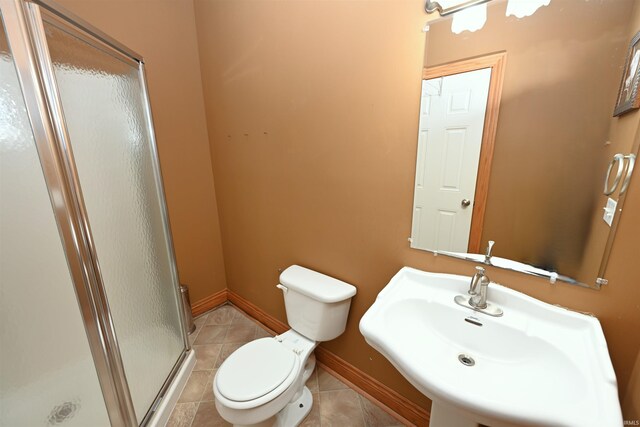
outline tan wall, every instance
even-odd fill
[[[428,400],[407,383],[382,356],[366,344],[358,329],[358,321],[393,274],[405,265],[427,270],[472,274],[473,264],[410,249],[407,240],[410,234],[421,73],[424,46],[422,0],[390,1],[289,1],[195,0],[195,7],[202,72],[228,284],[229,288],[281,320],[286,320],[281,292],[275,288],[279,270],[296,262],[354,284],[358,289],[344,336],[321,345],[415,401],[428,407]],[[603,325],[621,388],[625,390],[640,347],[640,288],[635,281],[640,223],[633,218],[640,214],[640,179],[637,173],[633,180],[607,275],[611,284],[599,292],[563,284],[553,285],[514,273],[489,269],[491,278],[542,300],[597,314]]]
[[[157,0],[152,3],[144,0],[60,0],[59,3],[142,55],[145,59],[151,101],[168,206],[181,282],[189,284],[192,301],[197,301],[226,287],[218,218],[204,109],[193,7],[191,1]]]
[[[552,269],[575,278],[580,271],[585,243],[591,223],[591,216],[596,200],[595,187],[601,193],[603,169],[598,167],[604,159],[614,101],[620,80],[627,42],[627,27],[634,0],[606,0],[602,2],[568,1],[555,1],[523,20],[505,16],[506,2],[492,3],[488,9],[487,25],[475,33],[452,34],[450,19],[431,24],[425,54],[425,67],[505,50],[507,54],[505,74],[481,247],[485,247],[488,240],[496,240],[494,254]],[[604,246],[600,245],[596,258],[601,258]],[[596,275],[584,279],[593,284]]]
[[[640,112],[636,110],[617,117],[611,117],[608,137],[609,145],[601,146],[599,150],[599,161],[596,169],[598,177],[604,177],[609,163],[616,153],[624,153],[637,152],[638,148],[634,146],[640,122]],[[598,261],[602,256],[602,251],[609,235],[610,228],[602,219],[603,212],[602,208],[606,205],[608,197],[602,193],[603,184],[598,183],[593,190],[596,202],[593,207],[589,236],[583,254],[583,262],[580,271],[576,277],[578,280],[585,281],[596,276],[598,269]],[[625,44],[629,42],[640,28],[640,2],[635,1],[626,32]],[[619,201],[619,189],[609,197]],[[619,78],[621,78],[623,71],[624,61],[620,65]]]

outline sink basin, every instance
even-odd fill
[[[622,420],[616,381],[601,326],[596,318],[548,304],[494,283],[489,286],[488,301],[504,309],[503,317],[493,317],[456,304],[453,299],[457,295],[467,295],[470,277],[426,272],[404,267],[393,277],[361,320],[359,329],[368,343],[387,358],[414,386],[434,402],[431,425],[436,421],[435,412],[452,413],[470,422],[464,425],[486,424],[493,427],[520,425],[553,426],[621,426]]]

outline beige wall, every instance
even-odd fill
[[[282,295],[276,288],[278,270],[296,262],[354,284],[358,288],[345,335],[321,345],[420,404],[428,406],[428,400],[409,385],[383,357],[365,343],[357,328],[359,319],[394,273],[404,265],[430,270],[472,274],[473,264],[409,249],[407,241],[410,231],[421,72],[424,46],[422,1],[286,1],[194,0],[205,100],[229,288],[283,321],[285,317]],[[562,284],[552,286],[541,280],[491,268],[489,275],[495,280],[543,300],[598,314],[603,325],[621,388],[625,390],[640,347],[640,335],[634,332],[640,325],[640,289],[635,282],[640,223],[633,218],[640,213],[640,179],[637,173],[633,180],[607,275],[611,283],[600,292]]]
[[[360,294],[354,299],[347,332],[325,346],[425,406],[428,402],[394,370],[382,356],[366,345],[357,328],[359,319],[379,291],[410,254],[425,259],[426,255],[408,250],[423,42],[421,0],[397,1],[196,1],[195,6],[205,99],[229,288],[283,321],[285,317],[282,295],[276,287],[279,269],[298,263],[357,285]]]
[[[599,148],[599,161],[596,169],[598,177],[604,177],[609,163],[616,153],[621,153],[625,154],[638,151],[638,147],[634,146],[640,122],[640,112],[633,111],[620,116],[611,118],[607,141],[610,143]],[[601,185],[598,185],[593,189],[596,202],[593,207],[589,238],[586,243],[583,255],[583,263],[576,279],[584,281],[596,276],[598,269],[598,261],[602,256],[602,250],[605,246],[609,235],[610,228],[602,219],[603,212],[602,208],[606,205],[608,197],[603,194]],[[629,42],[640,28],[640,2],[635,1],[633,6],[628,25],[625,31],[626,37],[625,44]],[[620,200],[619,189],[609,197]],[[621,69],[618,74],[622,76],[623,71]],[[624,68],[624,61],[619,66]]]
[[[506,2],[490,3],[486,27],[474,33],[453,34],[451,30],[451,18],[430,25],[425,53],[425,67],[501,51],[508,52],[505,73],[481,248],[490,240],[496,240],[494,254],[550,269],[574,278],[581,272],[583,254],[597,197],[595,189],[602,193],[602,181],[608,160],[606,147],[614,101],[619,85],[627,42],[627,27],[634,0],[606,0],[601,2],[555,1],[523,20],[505,16]],[[594,245],[595,258],[601,258],[604,247],[602,243],[597,249]],[[596,273],[582,279],[592,284],[596,277]]]
[[[204,109],[193,7],[193,2],[184,0],[58,0],[62,5],[142,55],[145,59],[151,101],[168,206],[181,282],[189,285],[192,303],[226,287],[219,226]]]

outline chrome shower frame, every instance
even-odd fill
[[[179,312],[184,348],[140,425],[147,425],[186,359],[190,346],[185,318],[185,310],[180,298],[178,275],[154,130],[143,59],[140,55],[50,0],[0,0],[0,8],[19,79],[51,202],[70,271],[108,415],[112,426],[134,426],[138,424],[111,315],[68,133],[44,31],[45,21],[74,34],[93,46],[137,67],[145,102],[146,123],[149,133],[153,167],[170,261],[172,283]]]

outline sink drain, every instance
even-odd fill
[[[475,360],[470,356],[466,354],[459,354],[458,357],[458,359],[463,365],[468,366],[474,366],[475,364]]]

